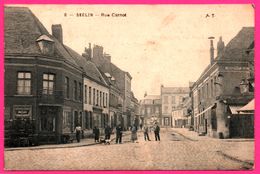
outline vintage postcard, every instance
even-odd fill
[[[82,170],[86,171],[103,170],[254,170],[255,138],[254,126],[255,96],[254,46],[255,36],[255,6],[251,4],[200,4],[194,5],[162,4],[124,5],[106,4],[100,5],[38,4],[5,4],[4,10],[4,170]]]

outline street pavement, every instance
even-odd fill
[[[78,145],[72,148],[70,144],[63,145],[62,148],[56,148],[58,145],[49,145],[45,148],[37,149],[28,147],[16,150],[12,149],[5,149],[5,169],[10,170],[245,170],[252,169],[254,161],[254,140],[236,141],[232,141],[215,139],[208,137],[199,137],[186,129],[161,129],[161,141],[155,141],[153,132],[149,134],[152,141],[144,141],[142,132],[138,132],[138,142],[133,144],[130,140],[130,136],[127,132],[123,138],[123,144],[116,144],[113,140],[110,145],[98,144],[87,146],[87,139],[79,143],[74,143]],[[237,150],[240,154],[238,155]]]

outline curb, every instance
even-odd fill
[[[177,131],[173,130],[172,131],[177,134],[178,134],[187,139],[191,141],[198,141],[200,140],[189,138],[191,137],[186,136],[183,134]]]
[[[235,157],[229,155],[221,151],[218,151],[216,152],[223,156],[231,160],[242,163],[247,165],[254,166],[254,162],[248,161],[244,161]]]
[[[54,145],[53,145],[49,147],[39,147],[41,146],[28,147],[12,148],[5,148],[4,151],[11,151],[26,150],[33,150],[31,151],[36,150],[51,149],[71,148],[82,147],[88,146],[92,146],[97,145],[102,143],[91,143],[89,144],[79,144],[81,145],[76,144],[71,146],[62,146],[58,147]],[[122,137],[126,136],[131,134],[132,133],[127,133],[122,136]],[[117,138],[115,137],[113,138],[111,138],[111,142],[115,140]]]

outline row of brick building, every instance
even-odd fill
[[[220,37],[217,45],[217,49],[214,49],[213,38],[210,38],[210,63],[195,82],[190,82],[188,87],[167,87],[161,86],[161,95],[146,95],[140,102],[140,114],[144,121],[149,124],[155,121],[159,123],[163,127],[186,127],[197,132],[201,135],[205,135],[218,138],[250,137],[254,137],[254,110],[253,106],[254,100],[254,27],[243,27],[239,32],[226,46]],[[247,112],[242,107],[248,104],[246,108],[250,105],[251,109]],[[214,52],[217,52],[217,56],[214,56]]]
[[[28,8],[18,7],[5,7],[5,100],[5,135],[6,145],[20,144],[24,140],[29,141],[34,144],[55,143],[61,143],[66,141],[66,137],[74,131],[76,125],[80,125],[83,129],[85,133],[89,133],[94,126],[96,126],[102,129],[107,125],[113,127],[120,123],[126,129],[132,124],[138,120],[138,116],[137,112],[138,102],[131,90],[131,84],[132,76],[127,72],[122,70],[111,62],[111,57],[103,53],[103,48],[99,46],[94,46],[93,49],[89,48],[81,55],[79,54],[63,43],[63,34],[61,25],[52,25],[52,34],[49,33],[39,20]]]
[[[189,88],[187,87],[165,87],[161,84],[161,90],[160,95],[149,95],[145,94],[144,98],[140,101],[140,115],[142,119],[143,117],[143,122],[146,124],[154,124],[155,122],[159,123],[162,127],[181,127],[186,126],[187,119],[186,114],[187,108],[185,105],[186,101],[190,99],[189,96]]]
[[[239,109],[254,99],[254,27],[243,27],[235,37],[225,46],[221,36],[217,44],[217,56],[214,56],[214,50],[213,38],[210,38],[210,63],[203,72],[196,82],[190,86],[191,92],[190,91],[192,109],[192,113],[191,117],[192,123],[196,132],[209,136],[222,138],[245,137],[254,137],[254,113],[239,112]]]

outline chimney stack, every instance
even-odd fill
[[[104,58],[109,61],[110,64],[111,61],[111,56],[108,54],[104,53]]]
[[[217,56],[219,56],[223,55],[224,50],[225,46],[224,42],[222,41],[222,37],[220,36],[217,46]]]
[[[52,25],[52,34],[62,45],[63,43],[63,35],[62,28],[61,24],[56,24]]]
[[[213,41],[214,37],[210,37],[207,39],[210,39],[210,64],[212,65],[214,62],[214,48]]]

